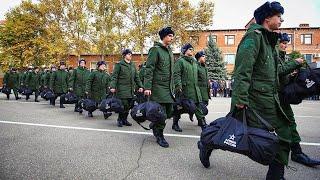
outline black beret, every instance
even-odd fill
[[[205,52],[204,51],[200,51],[196,53],[195,57],[197,60],[203,56],[205,56]]]
[[[165,37],[170,34],[171,34],[175,35],[174,31],[170,28],[172,27],[166,27],[162,29],[159,31],[159,33],[160,39],[163,40],[164,38]]]
[[[122,51],[122,55],[125,56],[128,54],[132,54],[132,51],[130,49],[126,49]]]
[[[280,42],[284,42],[285,41],[290,42],[290,39],[287,33],[280,33],[279,36]]]
[[[181,53],[184,54],[185,54],[185,52],[189,49],[194,47],[189,43],[185,44],[181,49]]]
[[[83,59],[80,59],[78,63],[80,64],[82,61],[85,62],[86,65],[86,60],[82,58]]]
[[[105,66],[106,64],[106,62],[104,61],[98,61],[97,63],[97,67],[98,67],[104,64]]]
[[[275,2],[267,2],[265,3],[254,11],[254,16],[257,23],[258,24],[262,24],[264,20],[268,17],[275,15],[277,13],[285,14],[284,13],[284,9],[279,2],[273,1]]]

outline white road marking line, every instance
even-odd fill
[[[28,123],[21,122],[7,121],[0,121],[0,123],[7,124],[24,125],[31,126],[48,127],[64,129],[83,130],[92,131],[105,132],[109,132],[126,134],[130,134],[149,135],[153,135],[153,134],[148,132],[132,131],[115,130],[109,129],[104,129],[88,128],[80,127],[66,126],[50,125],[46,124]],[[173,137],[190,138],[199,139],[200,137],[201,136],[194,135],[190,135],[172,134],[163,134],[168,137]],[[320,146],[320,143],[313,143],[305,142],[301,142],[302,145],[313,146]]]

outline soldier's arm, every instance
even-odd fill
[[[74,69],[74,70],[71,75],[69,79],[69,85],[68,83],[69,89],[74,89],[74,85],[76,77],[76,73],[77,69]]]
[[[299,63],[295,60],[291,60],[287,61],[281,64],[280,62],[278,65],[278,74],[279,76],[283,76],[287,75],[291,73],[296,69],[300,67],[301,67],[300,63]]]
[[[254,65],[258,56],[259,51],[260,47],[261,32],[251,32],[242,40],[238,48],[238,49],[235,62],[235,73],[234,77],[235,81],[233,92],[233,99],[235,104],[238,105],[245,105],[249,106],[248,93],[250,87],[252,74]]]
[[[136,85],[140,88],[143,88],[143,84],[142,83],[138,72],[135,66],[134,65],[135,71],[135,81]]]
[[[146,63],[145,71],[144,84],[144,88],[147,90],[151,90],[152,86],[153,79],[153,75],[155,68],[156,65],[158,61],[158,56],[157,49],[156,47],[152,47],[149,51],[148,56]]]
[[[181,78],[182,72],[182,65],[179,59],[174,65],[174,81],[175,89],[178,90],[182,90],[182,82]]]
[[[92,84],[94,80],[95,72],[94,72],[90,73],[90,74],[87,80],[85,89],[86,93],[87,91],[90,95],[91,91]]]
[[[120,68],[120,64],[118,63],[116,63],[114,67],[113,72],[111,76],[110,88],[112,89],[116,89],[117,85],[118,79]]]
[[[5,85],[8,84],[8,81],[9,77],[8,79],[9,75],[8,73],[5,73],[3,80],[3,84]]]
[[[53,72],[50,78],[49,84],[49,88],[52,90],[53,90],[54,82],[55,80],[56,72]]]
[[[107,90],[110,86],[111,76],[110,77],[109,73],[106,73],[106,84],[105,85]]]

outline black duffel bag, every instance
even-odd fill
[[[151,101],[147,101],[147,102],[142,103],[134,106],[131,110],[130,114],[133,119],[144,129],[146,130],[150,130],[150,128],[148,128],[144,127],[141,123],[145,122],[146,120],[150,121],[153,125],[165,120],[165,114],[164,110],[162,106],[156,102]]]
[[[242,154],[247,156],[254,161],[264,165],[268,165],[274,160],[277,153],[279,149],[279,140],[272,126],[255,112],[254,110],[250,109],[243,109],[243,117],[242,121],[238,120],[233,117],[234,113],[231,112],[225,117],[220,118],[212,122],[202,131],[200,141],[208,147],[216,149],[220,149],[237,153]],[[246,114],[248,110],[252,112],[267,129],[256,128],[247,126]]]
[[[86,99],[82,99],[80,102],[80,107],[89,112],[94,112],[97,108],[96,102],[94,100],[87,98]]]
[[[24,95],[28,96],[29,94],[29,96],[32,95],[33,92],[31,88],[25,87],[27,88],[24,88],[21,94]]]
[[[290,82],[286,85],[284,87],[281,93],[281,95],[280,99],[285,103],[293,104],[297,104],[301,103],[303,99],[310,97],[314,95],[319,95],[320,93],[320,68],[312,69],[308,66],[306,67],[308,68],[301,68],[296,76],[292,78]]]
[[[5,86],[3,86],[3,89],[2,87],[1,92],[7,95],[11,94],[11,89],[9,87]]]
[[[189,114],[189,117],[192,122],[194,120],[192,119],[196,109],[196,105],[194,101],[190,99],[184,98],[182,98],[178,97],[173,105],[174,114],[185,114],[185,113]]]
[[[117,98],[113,96],[111,97],[110,97],[101,101],[99,108],[100,111],[105,112],[111,112],[120,113],[124,111],[124,107],[120,99]]]
[[[43,90],[40,94],[40,96],[44,99],[48,101],[49,100],[55,97],[54,92],[53,91],[49,89],[47,89]]]
[[[60,96],[62,97],[60,97],[62,100],[63,104],[74,104],[78,102],[78,98],[73,92],[69,92],[66,94]]]

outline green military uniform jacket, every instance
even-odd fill
[[[3,83],[4,81],[4,85],[5,83],[7,87],[12,88],[18,88],[19,86],[19,75],[18,73],[8,72],[4,75]]]
[[[186,98],[193,100],[196,103],[202,102],[202,99],[200,89],[198,85],[198,64],[196,60],[192,57],[184,56],[183,54],[176,62],[174,66],[174,75],[175,89],[178,90],[178,89],[182,90],[182,95]]]
[[[107,90],[109,86],[110,81],[110,77],[109,74],[104,71],[98,70],[96,70],[91,73],[87,81],[85,90],[88,92],[90,98],[96,101],[96,102],[100,102],[104,99],[106,98]]]
[[[36,73],[33,71],[34,72],[30,72],[28,73],[25,81],[27,83],[25,83],[27,87],[32,89],[34,91],[39,89],[40,85],[40,73]]]
[[[60,70],[60,69],[52,73],[50,80],[50,89],[51,89],[56,93],[62,94],[67,93],[68,89],[68,72],[64,70]]]
[[[280,143],[280,150],[278,153],[277,159],[284,164],[288,164],[289,144],[291,141],[291,134],[289,126],[290,122],[289,118],[286,115],[280,105],[278,93],[279,86],[278,69],[278,60],[275,47],[278,41],[278,34],[276,33],[270,32],[262,26],[257,24],[252,24],[241,41],[238,48],[235,62],[233,94],[232,99],[232,109],[235,109],[235,104],[243,104],[257,111],[258,114],[270,123],[275,129],[278,136],[283,143]],[[265,128],[252,113],[248,113],[248,125],[251,126],[261,128]]]
[[[160,43],[156,41],[154,45],[149,51],[145,71],[144,88],[147,90],[151,90],[152,92],[150,99],[159,103],[174,103],[174,80],[173,76],[174,66],[174,59],[172,51],[170,47],[167,48]]]
[[[90,71],[85,68],[81,67],[78,67],[78,68],[74,70],[69,80],[69,88],[72,88],[75,94],[79,97],[84,97],[85,93],[86,84],[90,74]]]
[[[198,86],[199,86],[202,98],[202,101],[209,101],[207,100],[211,99],[210,94],[210,85],[208,77],[208,71],[205,64],[199,63],[198,64]]]
[[[134,87],[142,88],[143,86],[140,80],[139,75],[136,68],[134,63],[132,62],[128,63],[124,61],[126,60],[121,60],[120,62],[115,64],[111,79],[110,88],[116,89],[116,96],[122,99],[129,98],[133,98],[135,89],[137,89]]]

